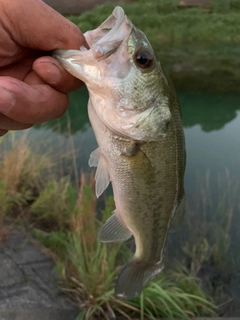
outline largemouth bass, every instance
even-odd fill
[[[183,209],[184,197],[183,183],[185,163],[184,139],[179,104],[173,86],[164,73],[145,34],[135,27],[125,14],[121,7],[116,7],[111,16],[96,29],[85,33],[85,37],[89,47],[78,50],[57,50],[54,54],[66,70],[86,83],[89,93],[88,113],[99,146],[90,156],[89,165],[97,167],[96,174],[96,196],[100,196],[111,181],[113,190],[116,209],[99,232],[99,239],[104,242],[126,241],[133,235],[135,240],[136,251],[132,260],[121,271],[116,282],[115,293],[116,297],[126,299],[132,299],[140,294],[145,284],[163,269],[164,248],[171,221],[175,215],[180,215]]]

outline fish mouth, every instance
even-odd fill
[[[126,16],[124,10],[120,7],[116,7],[111,14],[99,27],[84,34],[87,44],[87,46],[82,46],[77,50],[68,50],[58,49],[53,51],[53,55],[64,67],[68,72],[86,83],[89,81],[93,82],[93,78],[97,82],[105,77],[110,77],[123,78],[128,74],[130,67],[128,48],[128,40],[134,26]]]
[[[107,58],[115,52],[116,52],[124,40],[126,40],[129,36],[133,27],[132,24],[126,16],[124,11],[121,7],[117,6],[112,13],[97,29],[90,31],[86,32],[84,35],[89,46],[96,60],[100,61]]]

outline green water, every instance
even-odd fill
[[[240,94],[236,94],[232,93],[228,94],[197,92],[190,92],[178,91],[178,95],[181,105],[186,142],[187,158],[186,189],[190,182],[192,174],[197,170],[203,171],[207,168],[214,170],[222,170],[227,167],[234,175],[240,175],[239,165],[240,161]],[[38,126],[30,130],[32,139],[36,141],[36,136],[44,142],[45,146],[51,145],[55,146],[57,150],[61,149],[69,152],[71,143],[68,141],[73,140],[74,145],[79,151],[77,155],[77,162],[78,168],[86,169],[89,154],[96,146],[95,139],[88,119],[87,110],[88,92],[83,88],[71,94],[71,99],[70,106],[67,113],[60,119],[54,120]]]
[[[239,303],[240,299],[240,255],[239,251],[240,231],[240,173],[239,167],[240,161],[240,94],[177,91],[181,105],[186,142],[187,160],[185,179],[185,189],[187,201],[187,208],[184,221],[175,233],[170,234],[168,243],[166,268],[175,266],[182,261],[195,275],[203,279],[206,287],[219,304],[223,304],[222,311],[224,315],[240,315]],[[88,120],[87,109],[88,94],[87,89],[83,88],[71,94],[71,103],[67,114],[60,119],[48,122],[30,129],[28,137],[35,147],[52,154],[62,174],[71,173],[73,180],[80,170],[89,171],[88,162],[89,155],[97,147],[94,135]]]

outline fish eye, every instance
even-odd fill
[[[154,58],[153,54],[146,50],[141,49],[135,53],[135,61],[137,65],[138,66],[143,69],[146,69],[152,66],[152,65]]]

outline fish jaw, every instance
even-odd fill
[[[129,35],[133,26],[132,24],[126,16],[122,8],[118,6],[113,10],[111,15],[97,28],[95,30],[87,31],[84,35],[88,44],[90,47],[96,60],[98,61],[102,60],[106,58],[115,52],[121,44]]]
[[[98,84],[101,80],[101,76],[100,71],[98,67],[95,63],[92,52],[83,50],[67,50],[59,49],[54,51],[53,57],[57,59],[64,68],[71,74],[77,78],[81,80],[87,84],[90,83]]]
[[[109,18],[104,21],[98,28],[84,33],[85,38],[89,48],[81,47],[80,50],[67,50],[59,49],[54,51],[53,55],[63,66],[68,72],[86,83],[87,86],[93,87],[97,85],[97,87],[102,87],[102,81],[109,76],[114,77],[124,77],[129,71],[129,56],[127,50],[127,41],[132,30],[133,26],[125,14],[121,7],[116,7],[113,11]],[[115,67],[116,63],[117,62],[117,68]]]

